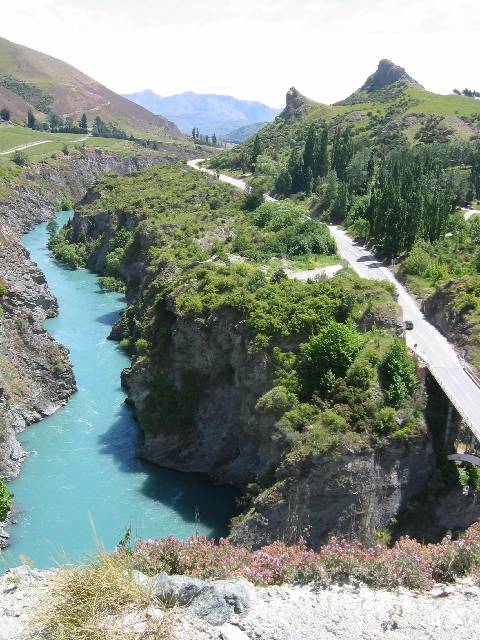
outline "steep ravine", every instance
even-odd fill
[[[53,340],[43,327],[43,320],[57,314],[57,304],[46,283],[44,277],[21,244],[17,234],[28,230],[57,211],[65,200],[75,201],[83,196],[90,185],[102,174],[112,172],[123,174],[136,173],[140,168],[168,161],[178,153],[181,157],[188,152],[181,148],[169,147],[168,153],[122,156],[97,150],[85,149],[60,158],[51,164],[43,163],[33,166],[9,183],[9,192],[0,204],[0,306],[0,476],[8,480],[15,478],[25,456],[15,436],[27,426],[51,414],[66,402],[76,388],[67,350]],[[0,525],[0,547],[8,544],[8,535]]]
[[[289,455],[292,434],[283,428],[278,413],[259,404],[259,398],[272,387],[273,370],[263,352],[250,349],[252,336],[243,316],[225,309],[218,310],[208,321],[176,315],[175,300],[171,295],[160,314],[162,321],[150,328],[150,336],[162,334],[161,344],[144,356],[137,354],[131,367],[123,372],[122,381],[136,410],[145,433],[144,458],[159,465],[189,472],[205,472],[218,481],[233,484],[248,492],[251,499],[244,515],[235,522],[232,532],[233,541],[257,547],[277,539],[295,541],[301,534],[314,547],[334,534],[351,536],[371,542],[378,531],[389,527],[414,498],[436,494],[429,535],[440,536],[448,529],[466,525],[464,518],[450,518],[447,525],[441,525],[443,495],[450,496],[442,481],[432,424],[428,423],[410,436],[384,440],[370,446],[346,442],[336,451],[325,453],[295,451]],[[104,272],[105,260],[120,229],[128,229],[133,235],[133,242],[123,256],[120,271],[127,284],[127,299],[135,308],[133,325],[148,314],[155,287],[151,281],[156,271],[148,268],[148,257],[153,246],[161,246],[170,229],[166,225],[148,229],[134,216],[120,210],[109,212],[100,209],[100,213],[75,216],[70,234],[73,243],[96,240],[87,264],[100,273]],[[395,334],[401,323],[386,304],[383,315],[368,319]],[[158,422],[160,405],[167,411],[174,407],[175,420]],[[119,322],[112,333],[117,340],[126,337],[124,322]],[[478,507],[468,504],[469,523],[478,517]],[[156,275],[160,279],[174,277],[170,265]],[[99,197],[94,188],[86,197],[86,204]],[[436,428],[444,429],[446,416],[441,414]],[[142,334],[135,330],[127,336],[135,342]],[[425,372],[421,369],[417,371],[422,386]],[[287,340],[281,347],[287,350],[291,347]],[[455,488],[455,500],[463,500]],[[456,424],[449,434],[454,440]]]

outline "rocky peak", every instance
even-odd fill
[[[281,114],[286,120],[290,119],[301,110],[308,104],[308,99],[302,94],[294,87],[291,87],[286,95],[286,107],[282,114]]]
[[[405,69],[395,64],[387,59],[382,59],[379,63],[376,72],[368,77],[365,83],[360,90],[370,92],[382,89],[400,80],[404,80],[411,86],[422,88],[420,84],[406,73]]]

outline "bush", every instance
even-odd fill
[[[0,297],[1,297],[5,296],[8,292],[8,286],[4,279],[0,277]]]
[[[360,347],[360,337],[353,326],[330,320],[321,330],[318,334],[311,337],[307,343],[303,345],[301,349],[306,371],[306,386],[312,390],[319,390],[319,382],[327,372],[331,372],[336,377],[343,376],[353,361]]]
[[[244,204],[246,209],[251,211],[257,208],[263,203],[264,199],[264,187],[263,182],[259,183],[254,183],[245,196],[244,200]]]
[[[26,153],[20,150],[16,150],[12,156],[12,160],[17,166],[22,167],[27,166],[29,163],[29,159]]]
[[[135,343],[135,350],[137,355],[143,355],[147,353],[150,347],[150,346],[149,342],[145,339],[143,338],[139,338]]]
[[[0,522],[5,520],[12,506],[13,498],[12,494],[8,490],[4,483],[0,478]]]
[[[295,396],[284,387],[282,386],[275,386],[258,399],[256,404],[256,408],[258,411],[282,414],[286,411],[292,408],[295,401]]]
[[[407,537],[401,538],[391,548],[378,544],[370,548],[358,542],[332,538],[317,551],[308,550],[302,542],[289,546],[282,542],[277,542],[254,551],[241,546],[235,546],[223,538],[217,543],[202,536],[181,541],[172,537],[137,542],[132,553],[132,566],[149,575],[155,575],[163,571],[172,574],[188,575],[205,579],[227,579],[241,576],[256,584],[265,586],[290,582],[329,584],[336,580],[355,579],[375,588],[395,589],[400,586],[416,590],[430,589],[436,582],[451,582],[462,576],[474,573],[480,568],[480,522],[470,527],[460,540],[453,541],[447,536],[441,543],[424,545]]]

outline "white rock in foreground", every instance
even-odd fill
[[[394,640],[472,640],[480,635],[480,588],[471,580],[463,580],[454,585],[438,585],[430,592],[419,595],[400,588],[397,592],[377,591],[357,585],[333,586],[326,589],[289,585],[262,588],[256,587],[242,580],[238,584],[247,591],[248,607],[222,624],[212,625],[203,614],[204,609],[189,605],[175,608],[172,640],[372,640],[388,638]],[[0,578],[0,640],[31,640],[35,637],[30,620],[48,592],[49,583],[54,572],[40,572],[20,567]],[[125,634],[134,629],[129,623],[130,618],[135,620],[135,630],[141,630],[143,611],[125,618]],[[152,606],[147,615],[154,615]],[[158,615],[163,615],[159,608]]]

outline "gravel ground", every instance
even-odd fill
[[[439,585],[429,593],[418,595],[402,589],[396,592],[375,591],[362,586],[346,585],[317,590],[308,587],[288,586],[261,588],[248,585],[249,609],[241,615],[234,614],[227,623],[215,626],[189,612],[188,607],[174,609],[172,640],[373,640],[377,639],[408,640],[472,640],[479,637],[480,621],[480,588],[471,580],[464,580],[454,585]],[[32,619],[42,600],[48,593],[48,586],[53,572],[38,572],[24,567],[12,570],[0,579],[0,640],[26,640],[34,637]],[[128,620],[135,619],[135,629],[141,638],[142,614],[132,616],[130,612]],[[134,629],[125,618],[125,631]],[[157,609],[157,615],[164,615]]]

